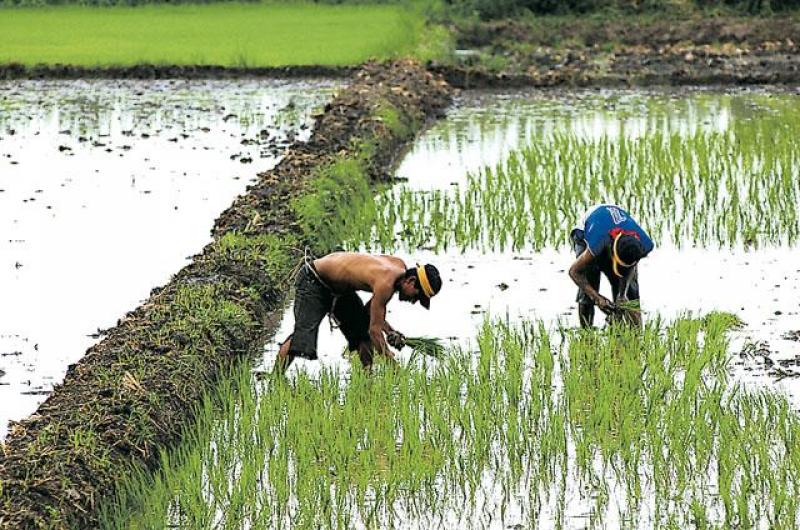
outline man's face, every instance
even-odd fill
[[[409,277],[404,279],[400,282],[399,291],[399,300],[415,304],[418,300],[420,291],[417,286],[415,278]]]

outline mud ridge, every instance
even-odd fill
[[[800,20],[796,15],[767,17],[705,16],[665,16],[659,17],[590,17],[558,19],[530,18],[500,20],[491,22],[461,22],[452,27],[460,49],[458,64],[431,67],[459,88],[578,86],[615,87],[661,85],[733,85],[796,84],[800,79]]]
[[[341,195],[352,189],[369,191],[369,182],[386,178],[396,157],[430,119],[441,115],[451,99],[449,86],[414,62],[396,62],[388,65],[366,64],[317,118],[310,141],[293,145],[283,160],[272,170],[265,173],[216,220],[212,242],[164,286],[153,290],[150,297],[139,307],[123,317],[78,363],[70,366],[64,380],[32,416],[14,424],[0,454],[0,529],[67,528],[97,528],[99,507],[111,498],[123,474],[157,469],[160,450],[174,447],[193,426],[196,407],[230,366],[260,352],[275,323],[266,324],[270,312],[280,307],[287,292],[289,272],[298,260],[297,251],[307,244],[323,252],[338,235],[336,227],[345,222],[347,203]]]
[[[358,67],[345,66],[299,65],[275,67],[229,67],[210,65],[156,65],[148,64],[128,66],[89,67],[61,64],[28,66],[17,63],[0,64],[0,80],[23,79],[220,79],[243,78],[268,78],[283,79],[317,77],[340,78],[350,76],[357,71]]]
[[[554,67],[550,69],[544,68],[534,73],[524,72],[493,72],[483,68],[433,64],[428,66],[429,71],[441,76],[453,87],[463,89],[520,88],[569,88],[573,87],[616,88],[660,86],[734,86],[795,85],[800,83],[800,54],[787,60],[783,55],[773,62],[761,58],[758,65],[747,63],[740,66],[726,66],[715,69],[702,65],[688,65],[675,61],[670,65],[644,67],[630,66],[623,72],[595,72],[589,68],[577,67],[569,69]],[[637,61],[649,65],[657,65],[658,60],[650,57],[638,57]]]

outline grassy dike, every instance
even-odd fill
[[[288,277],[304,244],[322,252],[341,238],[339,232],[348,222],[346,207],[369,189],[369,183],[385,178],[398,152],[429,119],[442,113],[449,100],[449,88],[413,62],[396,62],[386,66],[366,65],[317,118],[310,141],[295,145],[274,169],[265,173],[215,223],[212,242],[165,286],[154,290],[148,300],[126,316],[76,364],[70,367],[64,380],[32,416],[13,425],[0,454],[0,528],[90,528],[98,526],[97,505],[112,496],[121,476],[158,468],[162,450],[177,446],[183,434],[192,430],[197,409],[228,370],[262,348],[267,335],[275,329],[264,323],[271,311],[280,307],[289,288]]]

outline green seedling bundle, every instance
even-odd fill
[[[302,372],[293,380],[254,381],[247,371],[238,372],[223,389],[221,416],[211,400],[206,404],[204,425],[191,448],[166,460],[167,470],[158,480],[130,484],[131,498],[141,498],[142,511],[130,522],[130,506],[106,515],[107,528],[161,528],[168,524],[194,528],[331,528],[456,525],[479,526],[499,521],[537,527],[544,512],[552,516],[557,527],[569,526],[568,515],[578,501],[589,512],[591,528],[613,519],[623,527],[683,528],[700,524],[704,528],[796,527],[800,513],[800,461],[794,449],[800,430],[800,420],[783,398],[769,391],[750,392],[728,381],[728,331],[736,320],[725,314],[711,314],[703,318],[681,318],[669,324],[654,320],[642,330],[614,327],[598,332],[569,331],[551,332],[538,322],[485,321],[472,348],[452,348],[439,363],[420,362],[367,374],[357,369],[348,376],[328,368],[313,379]]]
[[[796,206],[800,197],[800,109],[780,104],[772,112],[765,111],[721,129],[697,128],[689,131],[649,129],[640,134],[621,135],[606,133],[588,136],[562,129],[536,131],[524,148],[512,152],[505,161],[471,174],[465,183],[446,189],[419,192],[408,186],[397,187],[378,197],[375,204],[368,205],[362,219],[365,228],[351,245],[388,250],[401,243],[411,248],[422,246],[438,250],[474,248],[486,251],[559,246],[567,242],[569,230],[588,207],[601,201],[622,204],[644,222],[650,232],[677,245],[698,244],[706,246],[757,245],[797,242],[800,231],[800,217]]]
[[[411,348],[414,353],[430,356],[436,358],[441,358],[445,353],[446,348],[445,347],[440,339],[432,337],[405,337],[405,346]]]

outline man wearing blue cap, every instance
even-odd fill
[[[422,306],[429,310],[430,299],[440,291],[442,283],[438,270],[431,264],[408,267],[400,258],[347,252],[335,252],[317,259],[303,259],[295,281],[296,291],[294,306],[295,325],[293,334],[281,345],[275,367],[284,372],[296,355],[311,360],[317,359],[317,342],[319,326],[326,314],[331,315],[347,339],[349,351],[358,351],[363,367],[370,368],[374,351],[394,360],[389,344],[398,349],[404,345],[405,337],[386,322],[386,306],[396,292],[399,299],[413,304],[419,301]],[[372,297],[365,305],[355,291],[372,292]]]
[[[614,204],[600,204],[589,209],[569,235],[577,257],[569,271],[570,276],[579,288],[577,299],[581,327],[590,327],[593,323],[595,306],[612,317],[624,316],[634,324],[641,325],[641,315],[638,309],[624,310],[616,305],[623,302],[640,300],[637,264],[653,250],[654,244],[649,236],[630,215],[627,211]],[[598,293],[601,271],[608,279],[612,288],[613,302]]]

